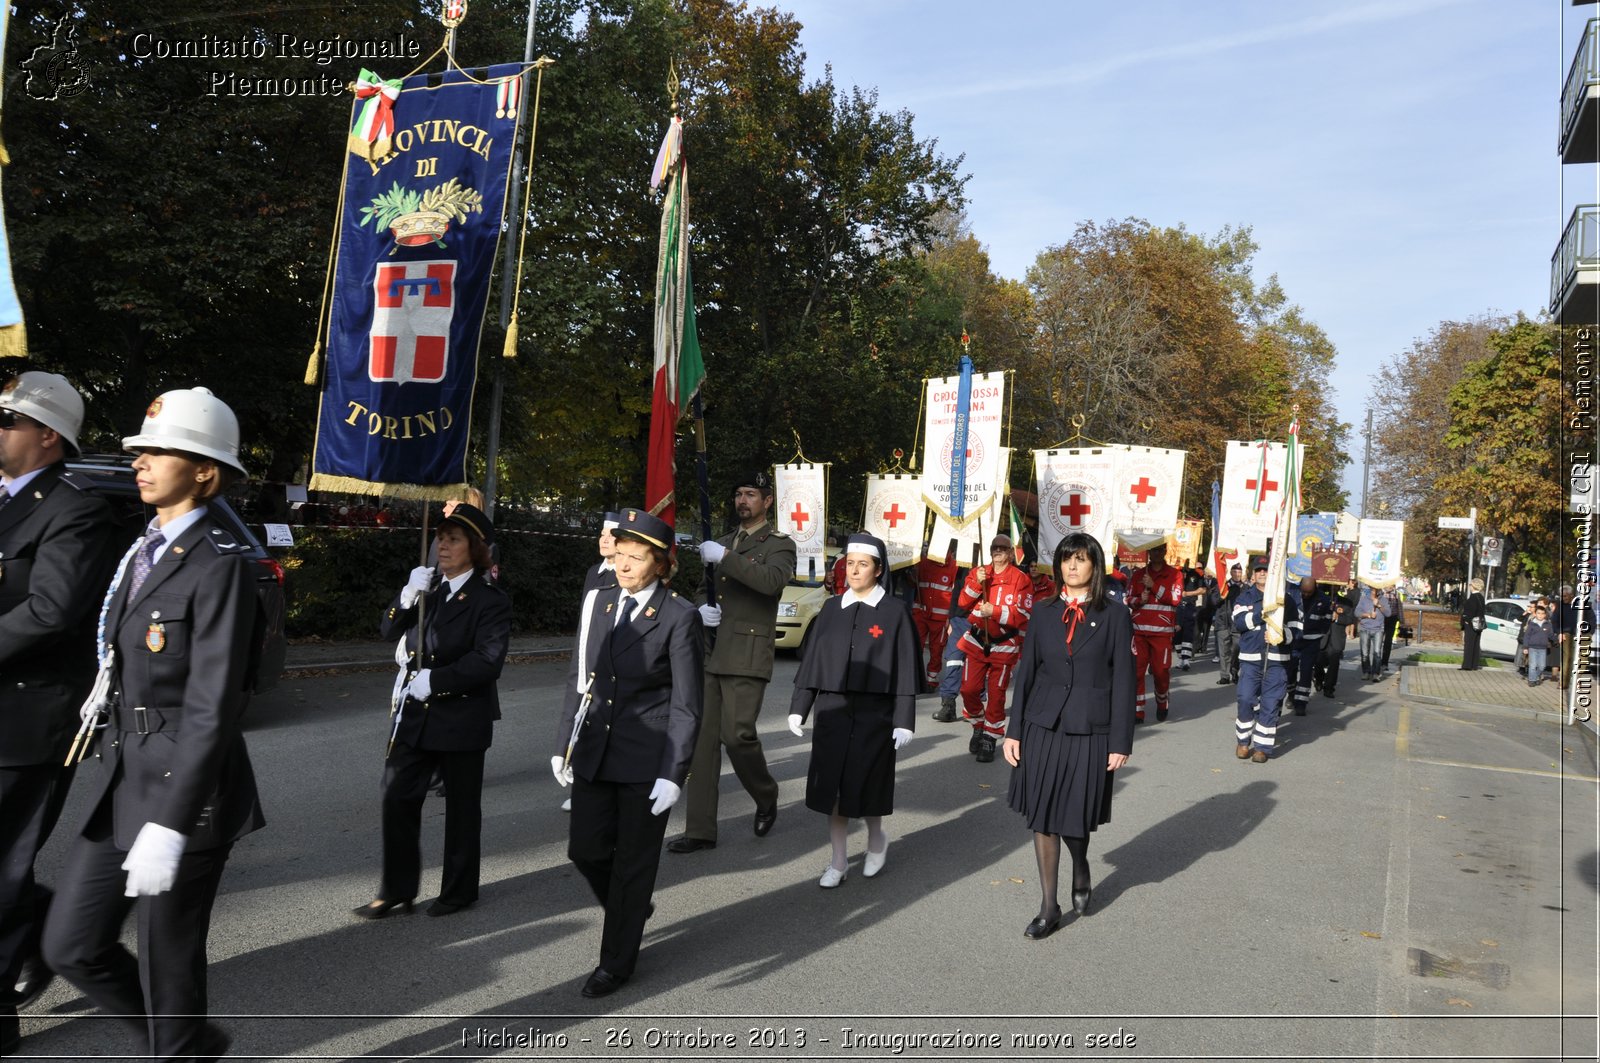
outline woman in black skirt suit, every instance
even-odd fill
[[[845,555],[847,590],[826,601],[808,629],[789,716],[790,731],[803,736],[802,724],[814,708],[816,716],[806,794],[806,807],[828,815],[833,854],[818,883],[825,889],[842,884],[847,870],[846,842],[850,818],[865,817],[868,830],[863,876],[875,877],[885,865],[887,844],[881,817],[892,813],[896,752],[911,740],[915,718],[915,700],[921,680],[920,659],[914,623],[907,602],[887,592],[886,548],[879,539],[859,532],[848,539]]]
[[[1042,893],[1040,913],[1023,932],[1030,939],[1043,939],[1053,933],[1061,920],[1057,883],[1061,841],[1065,839],[1073,864],[1072,905],[1080,917],[1089,911],[1091,885],[1087,857],[1088,835],[1110,819],[1114,772],[1128,761],[1133,737],[1135,689],[1131,615],[1126,606],[1107,597],[1104,552],[1095,537],[1077,532],[1063,537],[1054,555],[1054,573],[1061,588],[1059,595],[1036,604],[1023,645],[1003,755],[1014,768],[1008,793],[1011,806],[1024,815],[1033,832]]]
[[[1478,670],[1481,666],[1481,652],[1480,648],[1481,634],[1485,624],[1486,605],[1483,580],[1475,577],[1470,581],[1469,588],[1471,592],[1462,609],[1460,622],[1463,642],[1463,660],[1460,670]]]

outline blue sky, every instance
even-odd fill
[[[1227,224],[1253,227],[1258,278],[1276,273],[1290,299],[1326,330],[1340,354],[1333,382],[1356,460],[1344,477],[1353,508],[1359,505],[1364,412],[1376,370],[1440,322],[1493,312],[1538,314],[1548,301],[1549,263],[1573,204],[1600,201],[1593,166],[1561,167],[1556,151],[1560,89],[1583,26],[1600,8],[1557,0],[1332,0],[1319,4],[1063,0],[777,0],[799,19],[811,74],[831,63],[836,84],[877,88],[884,110],[910,109],[920,136],[937,138],[944,154],[966,154],[971,230],[988,247],[995,272],[1020,280],[1040,249],[1068,240],[1077,222],[1135,216],[1212,235]]]

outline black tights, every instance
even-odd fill
[[[1090,888],[1090,876],[1087,858],[1088,838],[1034,833],[1034,843],[1042,893],[1040,916],[1049,918],[1060,912],[1057,887],[1061,842],[1065,842],[1072,860],[1072,887],[1076,892]]]

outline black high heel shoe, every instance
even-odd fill
[[[1071,892],[1071,901],[1074,912],[1081,917],[1089,913],[1092,892],[1092,888],[1085,888],[1081,890],[1074,888]]]
[[[1053,917],[1047,920],[1043,915],[1034,918],[1027,926],[1024,931],[1024,937],[1033,940],[1043,940],[1055,932],[1061,922],[1062,913],[1058,907]]]
[[[377,899],[367,904],[353,909],[353,914],[360,918],[371,920],[376,920],[385,918],[397,911],[403,914],[411,914],[413,910],[413,898],[400,900],[391,900]]]

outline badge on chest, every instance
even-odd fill
[[[165,649],[167,642],[166,632],[164,624],[157,622],[152,622],[147,629],[145,640],[145,644],[148,650],[153,653],[159,653]]]

